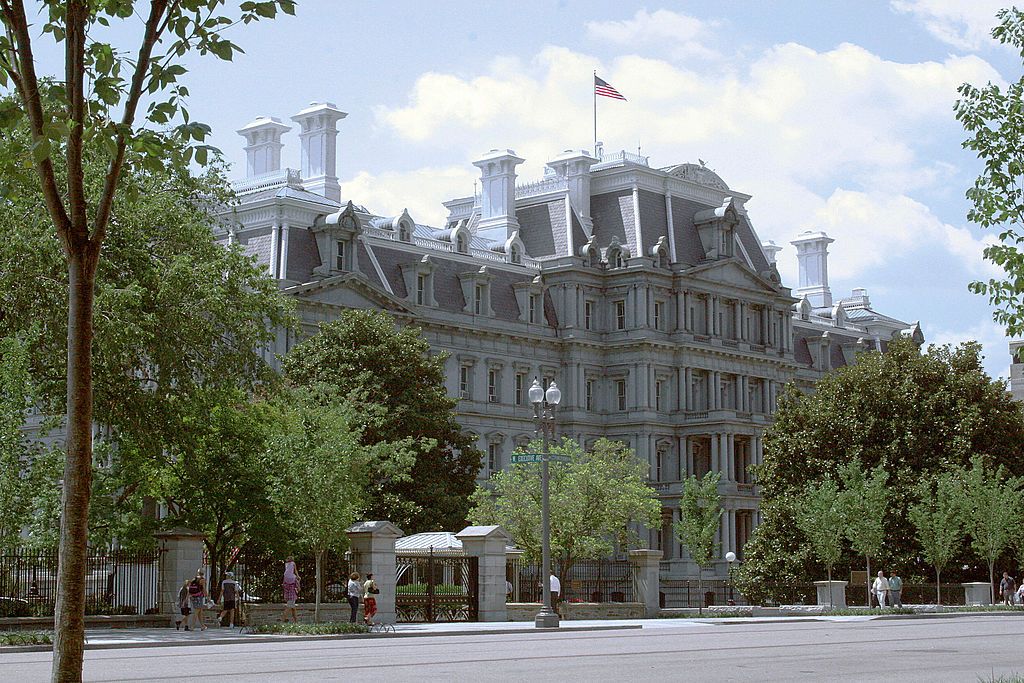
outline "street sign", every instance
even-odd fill
[[[513,453],[511,456],[511,464],[541,463],[543,459],[543,454],[537,453]],[[555,462],[566,463],[570,461],[570,457],[560,454],[550,454],[549,457],[550,462]]]

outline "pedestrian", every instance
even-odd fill
[[[1013,605],[1013,596],[1016,591],[1016,584],[1013,578],[1008,575],[1008,572],[1004,571],[1000,585],[1000,592],[1005,605]]]
[[[1019,605],[1024,605],[1024,581],[1023,579],[1018,588],[1016,595],[1016,603]]]
[[[889,588],[889,605],[892,607],[903,607],[901,599],[902,585],[902,579],[899,577],[897,572],[893,570],[888,578]]]
[[[222,582],[221,587],[222,610],[218,615],[218,622],[222,624],[226,615],[228,622],[228,627],[233,628],[235,619],[236,601],[238,597],[238,585],[234,578],[233,572],[229,571],[225,573],[225,578]]]
[[[878,603],[878,607],[883,608],[886,606],[886,599],[889,588],[888,580],[884,577],[884,572],[880,570],[872,585],[872,591]]]
[[[350,622],[355,624],[359,605],[360,596],[362,593],[362,587],[359,582],[360,576],[356,571],[350,574],[347,586],[347,597],[350,608]]]
[[[506,579],[505,583],[506,591],[506,602],[512,602],[513,586],[512,582]]]
[[[292,621],[297,623],[296,603],[301,584],[300,576],[297,571],[293,555],[286,558],[282,584],[284,597],[286,605],[280,621],[287,622],[289,613],[291,614]]]
[[[559,613],[559,605],[561,593],[561,587],[559,578],[552,573],[551,572],[549,579],[549,588],[551,599],[551,605],[554,612]]]
[[[176,631],[184,625],[184,631],[190,630],[189,625],[189,616],[191,611],[190,606],[189,587],[190,581],[186,579],[183,583],[179,590],[178,597],[178,601],[179,615],[176,619]]]
[[[372,624],[372,617],[377,613],[376,596],[380,592],[375,581],[374,582],[372,573],[366,573],[366,580],[363,585],[363,599],[364,611],[363,620],[366,625]]]
[[[203,622],[204,617],[203,612],[205,606],[207,595],[206,582],[202,569],[197,570],[196,575],[188,584],[188,590],[191,612],[190,618],[193,624],[197,625],[199,630],[205,631],[207,628]]]

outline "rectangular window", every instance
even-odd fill
[[[500,458],[499,443],[488,443],[488,460],[487,467],[490,472],[496,472],[500,467]]]
[[[591,330],[593,325],[593,302],[589,301],[585,301],[584,308],[584,328],[587,330]]]
[[[488,401],[492,403],[497,403],[499,390],[498,385],[498,370],[494,369],[488,369]]]
[[[664,329],[664,302],[656,301],[654,305],[654,328],[659,331]]]
[[[626,410],[626,382],[624,379],[616,380],[617,406],[618,410],[622,411]]]
[[[426,300],[426,275],[419,274],[417,275],[416,296],[416,301],[417,305],[424,305]]]
[[[517,373],[515,377],[515,401],[516,405],[524,405],[526,397],[525,393],[526,391],[526,373]]]
[[[615,301],[616,330],[624,330],[626,326],[626,317],[625,308],[626,310],[625,300]]]
[[[529,323],[539,323],[540,296],[532,293],[529,297]]]
[[[484,306],[485,286],[481,284],[477,284],[474,288],[474,314],[479,315],[483,315]]]
[[[656,411],[662,411],[663,381],[657,380],[655,383],[655,407]]]
[[[460,398],[467,399],[469,398],[470,390],[470,367],[465,365],[460,366],[459,385]]]
[[[594,380],[586,380],[585,387],[585,400],[586,410],[590,411],[593,410],[593,396]]]
[[[663,477],[663,470],[665,462],[665,452],[660,449],[656,451],[655,464],[655,481],[662,481]]]
[[[346,252],[345,253],[346,243],[340,240],[336,242],[336,270],[346,270],[346,258],[345,260]]]

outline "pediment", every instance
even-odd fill
[[[779,290],[771,281],[755,272],[747,265],[736,257],[697,265],[685,272],[687,275],[703,280],[717,283],[741,289],[777,294]]]
[[[284,289],[283,293],[302,301],[352,309],[375,308],[395,312],[411,312],[404,301],[374,286],[359,273],[341,273],[321,280],[301,284]]]

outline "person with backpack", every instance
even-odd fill
[[[198,624],[198,630],[205,631],[207,628],[203,622],[203,611],[205,607],[207,595],[205,578],[202,569],[199,569],[193,579],[188,584],[188,591],[191,611],[190,622]]]
[[[359,605],[360,597],[363,592],[363,586],[359,583],[360,575],[356,571],[350,574],[347,586],[347,597],[350,608],[350,622],[355,624]]]
[[[189,580],[185,580],[179,590],[178,599],[179,616],[176,620],[176,630],[179,630],[184,624],[184,631],[190,630],[189,625],[190,620],[189,616],[191,611],[190,607],[189,586]]]
[[[377,613],[376,600],[376,595],[380,593],[372,573],[366,573],[366,580],[363,585],[363,597],[364,611],[363,620],[366,625],[371,625],[373,616]]]
[[[229,628],[234,628],[236,602],[238,595],[238,585],[234,578],[233,572],[229,571],[224,574],[226,578],[222,581],[221,588],[221,597],[223,604],[222,610],[218,615],[218,622],[222,624],[226,614]]]

